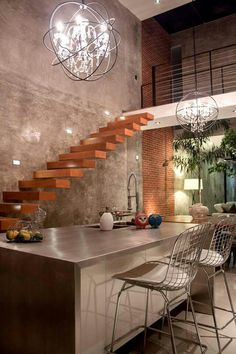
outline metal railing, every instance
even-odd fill
[[[170,62],[152,66],[152,81],[141,86],[141,97],[142,107],[161,105],[179,101],[183,96],[192,91],[196,90],[213,95],[236,91],[236,44],[222,47],[207,51],[204,51],[194,55],[183,57],[181,63],[176,65],[171,65]]]

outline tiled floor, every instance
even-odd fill
[[[145,354],[168,354],[172,353],[170,338],[166,336],[162,336],[161,342],[157,334],[151,334],[148,339]],[[215,286],[215,299],[218,306],[229,308],[223,281],[221,275],[216,277]],[[223,352],[225,354],[236,354],[236,326],[234,321],[228,325],[226,329],[221,332],[234,338],[232,341]],[[204,330],[200,329],[200,331],[202,338],[202,342],[208,346],[207,354],[214,354],[218,353],[217,343],[215,338],[211,338],[208,336],[214,335]],[[177,340],[177,346],[178,354],[195,354],[200,353],[200,347],[187,343],[182,340]],[[231,294],[236,308],[236,267],[227,270],[227,278],[229,282]],[[142,354],[142,342],[139,340],[135,340],[130,346],[118,351],[119,354]],[[175,333],[179,334],[185,338],[194,338],[194,327],[181,324],[178,324],[178,328],[175,329]],[[231,315],[221,311],[217,311],[219,324],[224,324]],[[212,324],[211,316],[201,314],[197,314],[198,321],[203,323]],[[221,342],[223,347],[227,340],[222,338]],[[182,312],[178,317],[183,317],[184,313]],[[189,314],[189,319],[191,319],[191,314]]]

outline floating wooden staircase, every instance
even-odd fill
[[[90,134],[88,138],[81,140],[79,146],[72,146],[69,153],[60,154],[58,161],[47,162],[47,169],[33,172],[33,180],[22,180],[18,182],[19,191],[3,191],[3,203],[0,203],[0,231],[4,231],[13,225],[25,215],[33,214],[38,208],[41,201],[56,201],[56,192],[48,191],[43,191],[40,189],[69,189],[71,185],[69,178],[80,178],[84,176],[83,169],[92,169],[96,167],[96,159],[106,159],[108,154],[116,149],[116,144],[124,143],[127,137],[132,137],[134,133],[140,130],[142,126],[146,125],[148,121],[154,119],[153,114],[145,113],[124,117],[117,117],[113,122],[109,122],[106,127],[100,128],[98,132]]]

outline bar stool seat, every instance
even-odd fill
[[[221,254],[216,251],[211,250],[203,249],[201,253],[200,260],[201,266],[212,266],[216,267],[221,265],[224,261],[224,259]]]
[[[116,274],[116,278],[127,282],[137,284],[142,287],[147,287],[151,289],[161,289],[163,288],[168,291],[174,290],[178,290],[182,288],[187,285],[190,280],[188,274],[180,269],[175,269],[167,264],[161,262],[156,261],[154,262],[148,262],[143,264],[124,273]],[[178,277],[174,279],[169,275],[174,273],[177,274],[178,272]],[[167,273],[168,269],[170,271]]]

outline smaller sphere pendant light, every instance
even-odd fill
[[[195,91],[189,93],[182,98],[178,103],[176,107],[176,117],[181,126],[186,130],[190,131],[194,133],[200,133],[211,128],[215,124],[215,120],[217,119],[219,111],[217,104],[213,97],[210,96],[206,93]]]

